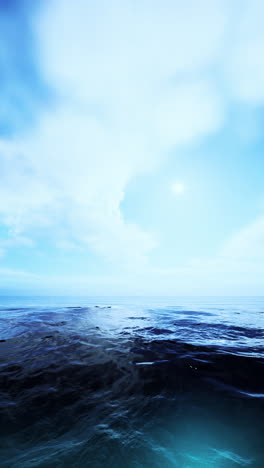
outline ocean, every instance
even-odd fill
[[[0,297],[0,466],[14,468],[44,467],[139,468],[199,468],[264,467],[264,341],[264,297],[194,297],[190,298],[176,297]]]

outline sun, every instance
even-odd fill
[[[179,195],[183,195],[186,191],[186,185],[182,182],[176,181],[178,182],[174,182],[171,186],[171,191],[175,194],[179,196]]]

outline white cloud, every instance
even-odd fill
[[[167,89],[161,98],[156,110],[156,132],[164,147],[171,148],[172,146],[191,142],[196,139],[219,130],[223,124],[225,112],[224,105],[218,90],[207,80],[190,82],[186,81],[183,83],[179,83],[176,87]]]
[[[51,1],[43,5],[39,19],[35,25],[43,74],[59,96],[57,104],[50,112],[40,115],[39,124],[24,138],[16,142],[14,152],[7,148],[2,154],[5,168],[0,194],[0,211],[2,218],[16,233],[37,229],[64,230],[64,236],[70,233],[70,241],[87,245],[107,258],[129,263],[143,260],[146,254],[155,244],[154,236],[124,221],[120,208],[128,181],[142,172],[152,170],[164,157],[172,145],[189,142],[219,128],[222,122],[223,111],[213,85],[206,79],[178,84],[177,77],[183,73],[192,73],[210,66],[218,56],[226,24],[226,2],[203,0],[198,4],[193,0],[183,2],[150,2],[112,1],[93,5],[83,0],[77,2]]]
[[[194,0],[188,0],[184,2],[168,0],[164,2],[145,0],[134,2],[130,0],[115,0],[90,5],[84,0],[80,0],[76,3],[52,0],[46,10],[46,17],[41,22],[40,28],[43,56],[45,61],[48,79],[52,76],[54,81],[61,84],[76,95],[80,90],[81,98],[98,99],[105,102],[112,98],[119,107],[122,103],[119,99],[116,103],[117,93],[122,97],[124,92],[131,102],[136,98],[139,103],[139,89],[151,95],[153,85],[160,85],[160,81],[175,80],[180,74],[202,69],[217,61],[221,49],[228,20],[228,2],[221,0],[200,0],[199,4]],[[76,85],[81,83],[81,89],[76,89]],[[136,96],[130,94],[136,89]],[[141,105],[146,103],[146,97]]]
[[[154,236],[125,221],[120,208],[128,183],[139,174],[152,170],[160,164],[172,148],[191,143],[219,130],[224,122],[229,97],[262,99],[261,66],[252,55],[242,56],[246,46],[250,49],[250,31],[243,37],[247,26],[245,20],[241,19],[241,25],[234,34],[234,45],[227,51],[227,40],[230,36],[230,22],[233,12],[229,2],[224,0],[150,1],[113,0],[108,2],[99,2],[53,0],[43,3],[39,18],[34,24],[42,72],[57,94],[57,101],[49,111],[41,114],[37,125],[26,135],[1,147],[0,219],[17,235],[28,234],[33,236],[41,228],[57,239],[57,244],[87,246],[109,259],[128,264],[144,262],[146,255],[156,244]],[[262,45],[260,27],[254,38],[256,52]],[[226,81],[228,92],[222,93],[223,83],[219,85],[222,75]],[[252,86],[252,78],[259,69],[256,90]],[[254,1],[251,24],[259,11],[253,9],[260,3]]]
[[[228,239],[223,248],[222,255],[236,261],[242,260],[249,261],[256,263],[257,262],[261,267],[264,274],[264,268],[263,264],[264,258],[264,216],[261,216],[253,222],[243,228]]]
[[[234,29],[233,35],[234,35],[230,49],[230,54],[227,61],[227,81],[233,95],[237,98],[252,104],[263,104],[264,100],[264,57],[263,53],[264,45],[264,31],[263,27],[264,5],[262,0],[246,0],[237,18],[237,25]]]
[[[40,294],[81,294],[85,295],[89,294],[100,295],[102,291],[107,295],[119,295],[121,290],[123,295],[149,295],[153,294],[168,295],[214,295],[263,295],[264,279],[263,261],[264,257],[263,247],[264,233],[264,223],[263,218],[259,218],[253,223],[243,228],[237,232],[221,246],[211,258],[195,258],[171,268],[163,268],[147,265],[140,269],[125,275],[120,272],[116,272],[112,274],[72,275],[69,272],[58,276],[42,274],[31,274],[23,271],[4,268],[0,268],[1,287],[10,288],[15,284],[18,291],[23,290],[30,294],[32,290],[36,291]]]
[[[166,278],[169,291],[173,284],[175,288],[192,295],[206,295],[210,290],[210,294],[243,295],[263,295],[264,285],[264,217],[260,216],[254,221],[243,227],[227,239],[210,258],[196,258],[177,268],[168,270],[161,271],[157,274],[161,277]]]

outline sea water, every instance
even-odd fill
[[[0,467],[41,467],[186,468],[264,467],[264,362],[263,355],[264,297],[227,298],[201,297],[197,298],[51,297],[1,297],[0,305]]]

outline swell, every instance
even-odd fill
[[[264,461],[262,445],[264,398],[263,348],[261,344],[262,332],[261,327],[244,327],[217,321],[208,324],[208,315],[188,314],[180,318],[172,314],[158,318],[150,313],[127,314],[126,319],[116,321],[113,310],[103,309],[95,313],[93,308],[74,308],[76,309],[40,310],[35,314],[28,310],[22,311],[20,317],[12,315],[10,331],[6,322],[0,344],[0,434],[3,446],[1,464],[6,467],[55,466],[132,467],[160,467],[189,466],[193,467],[242,466],[264,467]],[[219,338],[217,346],[213,338]]]
[[[17,426],[19,418],[22,422],[26,414],[27,420],[37,420],[44,413],[46,417],[72,405],[88,407],[97,398],[124,399],[153,396],[183,398],[187,393],[195,397],[208,394],[214,390],[215,395],[224,391],[233,396],[252,398],[257,395],[259,400],[264,388],[264,360],[260,358],[242,356],[223,351],[211,346],[197,346],[179,341],[162,339],[145,341],[139,338],[126,340],[109,340],[92,337],[84,341],[83,336],[62,336],[55,333],[50,335],[38,335],[28,348],[28,340],[17,338],[1,343],[2,358],[0,380],[1,396],[0,405],[3,424],[2,429],[5,433],[8,427]],[[10,359],[6,361],[2,359],[6,351]],[[4,349],[12,345],[12,353]]]

